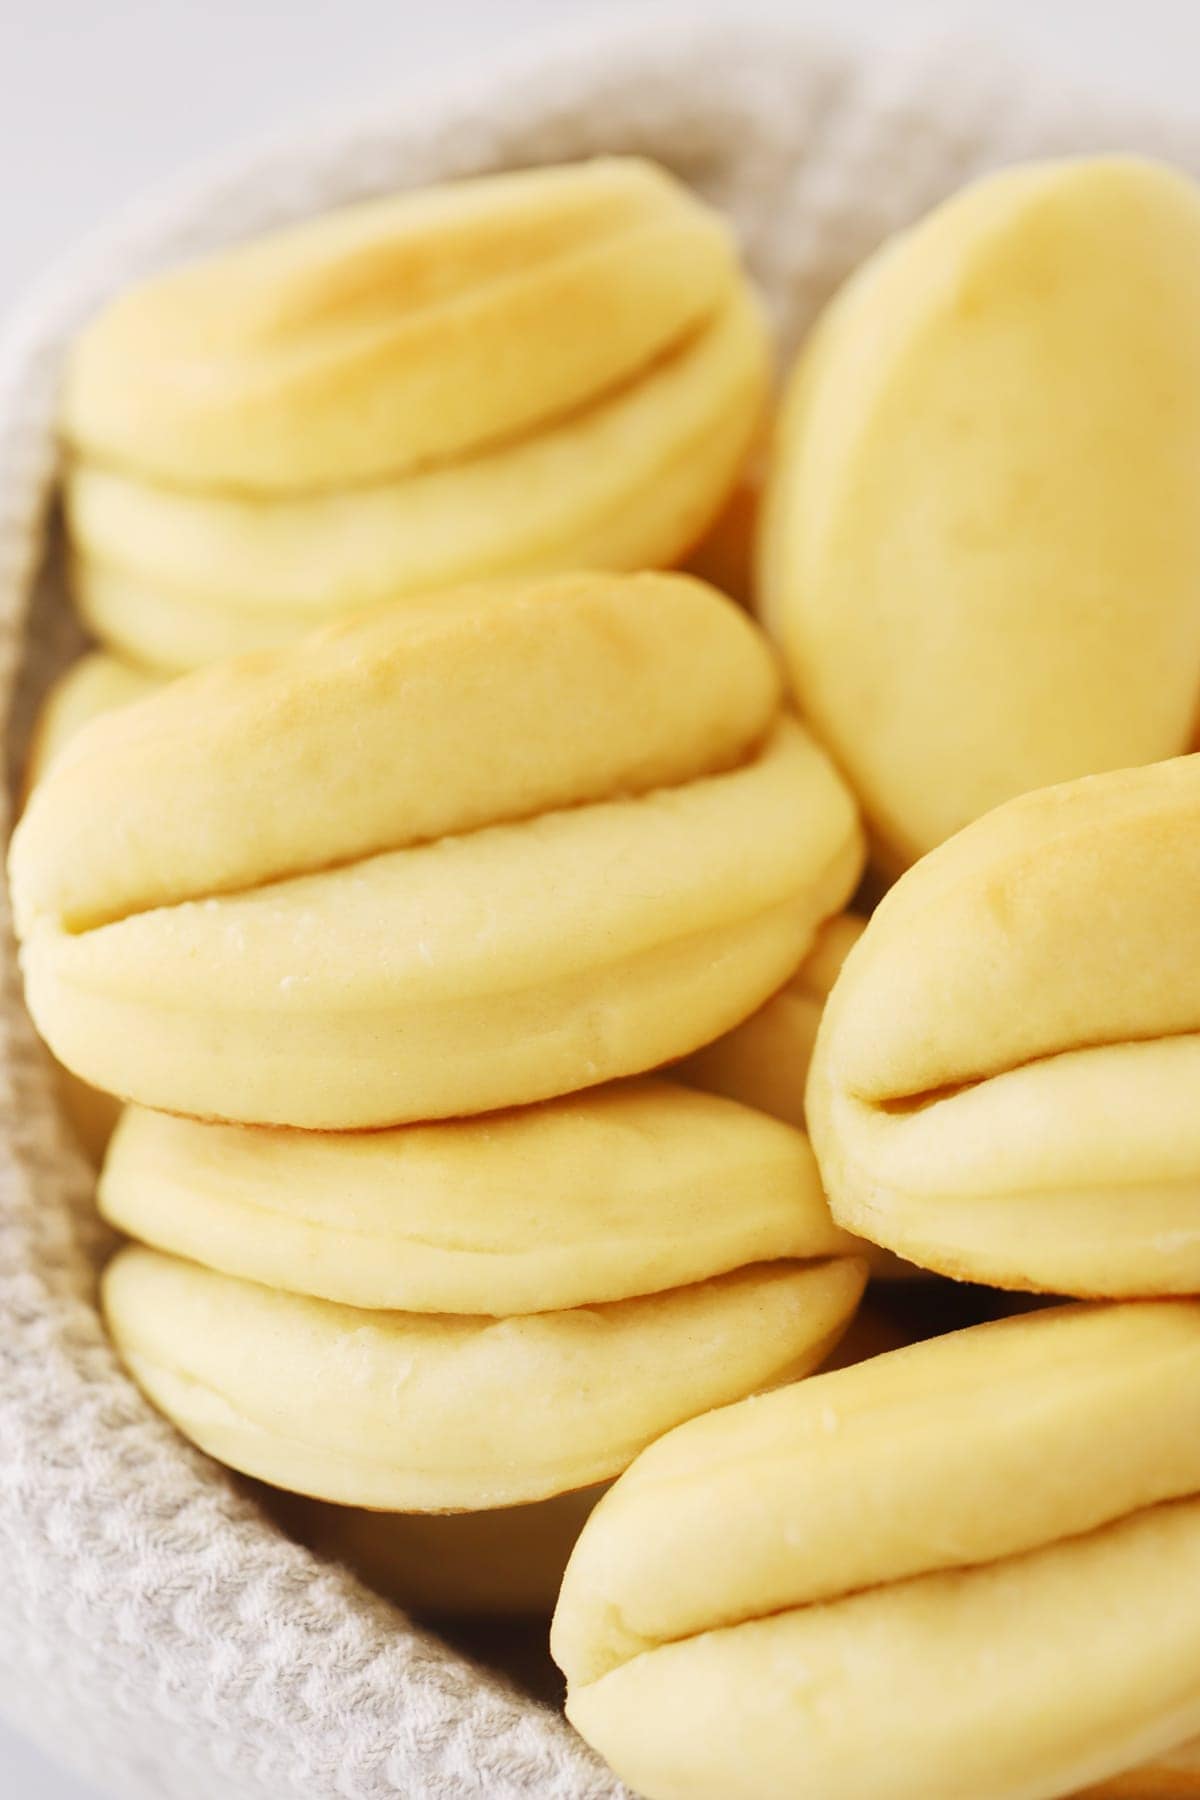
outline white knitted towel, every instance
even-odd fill
[[[518,1796],[610,1800],[622,1792],[554,1714],[458,1657],[352,1581],[285,1540],[232,1479],[187,1446],[147,1406],[116,1366],[94,1309],[94,1273],[105,1243],[90,1210],[90,1180],[58,1121],[48,1069],[23,1010],[6,900],[0,899],[0,1052],[4,1137],[0,1152],[0,1707],[52,1752],[127,1800],[505,1800]],[[83,248],[25,307],[0,346],[0,702],[6,722],[7,775],[0,804],[11,806],[33,702],[68,644],[71,627],[45,538],[55,476],[54,395],[63,342],[111,291],[154,267],[340,201],[440,177],[615,150],[657,157],[730,213],[790,348],[836,282],[881,238],[980,169],[1027,154],[1114,147],[1159,151],[1200,170],[1200,137],[1038,94],[969,51],[921,66],[870,68],[807,38],[690,30],[562,51],[468,91],[238,161],[166,197]]]

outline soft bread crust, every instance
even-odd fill
[[[569,1678],[568,1713],[587,1739],[648,1800],[733,1800],[796,1790],[835,1800],[1029,1800],[1069,1791],[1170,1748],[1191,1733],[1200,1714],[1200,1632],[1188,1588],[1200,1569],[1200,1437],[1200,1304],[1163,1302],[1060,1309],[989,1325],[893,1352],[694,1420],[649,1447],[596,1509],[569,1562],[552,1632],[552,1651]]]
[[[1200,205],[1195,185],[1167,168],[1125,157],[1008,169],[971,187],[876,254],[836,300],[794,374],[783,412],[766,503],[761,555],[762,609],[783,645],[802,709],[856,787],[883,860],[898,869],[1013,794],[1087,774],[1179,754],[1192,744],[1200,685],[1200,516],[1192,502],[1200,442]]]
[[[61,409],[67,441],[90,456],[170,483],[267,493],[373,481],[484,448],[553,421],[636,375],[711,316],[740,278],[730,234],[721,219],[655,166],[630,157],[481,178],[368,202],[322,216],[141,284],[114,301],[78,339],[68,367]]]
[[[887,1354],[692,1423],[646,1453],[599,1511],[568,1572],[552,1648],[571,1681],[585,1683],[656,1646],[752,1618],[951,1568],[971,1568],[1093,1530],[1131,1512],[1200,1491],[1200,1435],[1182,1422],[1200,1418],[1200,1304],[1172,1301],[1097,1307],[1070,1306],[977,1327]]]
[[[974,824],[907,873],[883,900],[839,979],[822,1022],[808,1089],[808,1122],[836,1217],[848,1227],[931,1268],[1006,1285],[1099,1296],[1195,1291],[1200,1279],[1200,1125],[1194,1100],[1200,1063],[1200,756],[1087,779],[1016,800]]]
[[[223,656],[284,643],[339,614],[487,577],[589,568],[621,570],[666,567],[680,561],[707,531],[742,465],[762,413],[770,358],[762,312],[749,292],[739,288],[708,323],[638,379],[536,433],[458,461],[377,484],[270,497],[194,491],[152,484],[107,466],[77,461],[67,476],[65,501],[74,554],[73,588],[83,615],[97,635],[156,666],[178,671]]]
[[[539,812],[672,785],[733,765],[765,738],[779,701],[778,674],[766,645],[733,603],[684,575],[603,576],[598,573],[456,590],[415,609],[380,608],[320,632],[287,650],[250,656],[196,674],[162,694],[94,721],[72,744],[40,787],[14,839],[9,868],[20,929],[50,917],[72,932],[184,900],[207,898]]]
[[[362,1133],[320,1133],[214,1126],[130,1107],[122,1119],[102,1173],[98,1197],[102,1214],[126,1235],[214,1268],[270,1286],[368,1308],[509,1315],[615,1300],[683,1285],[753,1262],[848,1253],[855,1244],[832,1224],[808,1142],[800,1133],[742,1106],[659,1080],[646,1079],[480,1119]]]
[[[808,955],[793,977],[761,1008],[727,1034],[698,1050],[675,1069],[675,1077],[701,1090],[725,1096],[799,1128],[804,1126],[804,1093],[821,1015],[841,965],[864,930],[866,921],[849,912],[830,919],[821,928]]]
[[[22,949],[28,1004],[54,1054],[83,1077],[158,1109],[247,1122],[341,1129],[475,1113],[568,1093],[669,1061],[730,1027],[763,1001],[801,961],[819,924],[846,901],[861,869],[862,849],[852,802],[828,762],[797,724],[783,720],[758,758],[736,770],[633,798],[550,813],[516,824],[491,827],[236,894],[150,910],[80,934],[42,925]]]
[[[625,1781],[647,1800],[760,1800],[764,1794],[808,1793],[836,1800],[1046,1800],[1158,1755],[1197,1729],[1200,1718],[1200,1625],[1193,1600],[1200,1574],[1200,1502],[1194,1499],[1132,1515],[1105,1530],[967,1572],[941,1573],[857,1594],[835,1603],[791,1610],[664,1646],[569,1694],[567,1717]]]
[[[849,1322],[864,1285],[865,1267],[854,1259],[757,1265],[661,1295],[506,1319],[364,1311],[267,1289],[140,1246],[120,1251],[103,1277],[104,1314],[121,1356],[147,1396],[195,1442],[229,1466],[289,1490],[345,1504],[400,1511],[474,1510],[525,1503],[609,1479],[664,1430],[699,1411],[815,1367]]]

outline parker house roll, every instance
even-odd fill
[[[786,1793],[859,1800],[1053,1800],[1172,1751],[1200,1728],[1200,1305],[1179,1301],[1067,1306],[936,1338],[697,1418],[650,1446],[593,1511],[569,1562],[554,1622],[551,1647],[569,1682],[567,1713],[581,1733],[645,1800],[776,1800]]]
[[[497,175],[384,198],[325,215],[144,283],[118,299],[81,335],[69,364],[61,415],[72,458],[65,491],[77,599],[97,634],[142,660],[171,670],[292,639],[343,612],[488,576],[599,567],[628,570],[677,563],[704,537],[730,495],[762,418],[771,360],[763,317],[739,267],[729,227],[664,171],[633,157]]]
[[[833,303],[791,380],[772,461],[761,550],[761,605],[784,648],[801,709],[858,792],[882,863],[898,870],[1000,801],[1055,782],[1168,757],[1192,748],[1200,698],[1200,511],[1193,501],[1200,456],[1200,197],[1190,180],[1154,163],[1110,157],[1012,168],[973,185],[873,256]]]
[[[356,1507],[419,1512],[493,1509],[528,1503],[611,1479],[654,1437],[693,1414],[811,1370],[836,1343],[860,1298],[866,1269],[831,1220],[804,1137],[733,1102],[648,1080],[502,1115],[371,1134],[312,1134],[210,1125],[131,1111],[118,1129],[100,1187],[104,1215],[156,1247],[120,1251],[104,1278],[104,1306],[112,1335],[135,1380],[184,1433],[223,1462],[284,1489]]]
[[[998,1286],[1115,1297],[1200,1291],[1200,755],[1087,779],[1019,798],[975,823],[906,874],[885,897],[844,967],[823,1018],[808,1088],[808,1123],[835,1216],[848,1228],[933,1270]]]
[[[863,858],[854,804],[823,753],[779,708],[778,673],[766,643],[735,605],[689,577],[590,575],[464,590],[420,610],[383,608],[291,647],[204,670],[81,730],[40,783],[13,841],[10,866],[30,1011],[54,1053],[85,1080],[150,1106],[204,1117],[348,1129],[489,1110],[587,1087],[676,1058],[745,1017],[795,970],[821,922],[847,900]]]

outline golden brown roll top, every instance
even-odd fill
[[[691,549],[713,521],[741,467],[763,405],[770,358],[759,304],[744,286],[733,293],[713,319],[633,380],[531,433],[462,459],[377,482],[267,497],[163,486],[105,465],[75,459],[65,474],[65,506],[73,553],[71,586],[85,620],[100,638],[159,668],[178,670],[245,650],[287,643],[330,618],[382,601],[417,601],[429,591],[485,577],[589,568],[631,570],[672,566]]]
[[[74,931],[185,899],[225,893],[563,807],[641,793],[718,772],[747,756],[766,736],[779,704],[779,678],[767,646],[735,606],[686,576],[595,576],[480,587],[440,596],[422,611],[384,608],[335,626],[286,651],[245,658],[198,674],[156,698],[98,721],[42,787],[17,835],[11,865],[15,903],[24,927],[47,915]]]
[[[292,227],[144,283],[113,302],[78,341],[62,400],[65,436],[89,456],[164,482],[268,493],[375,480],[474,451],[561,417],[646,368],[715,312],[738,278],[727,227],[666,174],[637,159],[603,161],[480,179],[366,202]]]

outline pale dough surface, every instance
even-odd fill
[[[622,1299],[678,1287],[751,1262],[845,1254],[858,1246],[832,1224],[809,1145],[801,1133],[738,1104],[649,1078],[505,1113],[363,1133],[315,1133],[198,1123],[134,1107],[124,1114],[100,1177],[99,1204],[109,1221],[129,1236],[212,1267],[271,1286],[368,1308],[507,1315]]]
[[[808,1088],[808,1122],[835,1214],[845,1226],[925,1266],[998,1285],[1115,1296],[1194,1291],[1200,1278],[1200,1115],[1194,1102],[1200,1054],[1200,756],[1092,777],[1013,800],[966,829],[905,874],[883,900],[846,964],[824,1016]]]
[[[768,647],[737,607],[705,585],[685,575],[596,573],[469,586],[410,608],[378,607],[274,652],[265,651],[196,673],[164,693],[93,719],[46,773],[14,839],[10,863],[15,908],[23,927],[51,918],[73,932],[183,900],[201,900],[493,824],[685,783],[743,761],[766,737],[779,704],[779,676]]]
[[[765,507],[762,566],[764,612],[783,644],[801,706],[856,787],[884,862],[900,869],[990,808],[1024,790],[1178,754],[1192,747],[1200,698],[1200,516],[1191,499],[1200,451],[1200,191],[1182,173],[1127,156],[1031,165],[989,176],[880,249],[841,292],[811,338],[788,390]]]
[[[27,1002],[55,1055],[85,1080],[158,1109],[235,1120],[340,1130],[481,1112],[572,1092],[670,1061],[732,1026],[778,988],[802,959],[819,924],[844,904],[857,880],[863,851],[852,801],[830,764],[797,724],[784,719],[758,757],[735,770],[633,798],[588,805],[463,834],[251,890],[145,911],[79,934],[39,925],[24,944]]]
[[[750,1800],[794,1790],[840,1800],[1046,1800],[1175,1746],[1200,1722],[1200,1640],[1187,1570],[1200,1574],[1200,1303],[1160,1302],[1061,1309],[987,1325],[881,1356],[697,1418],[651,1445],[597,1507],[570,1558],[554,1623],[551,1646],[569,1681],[568,1714],[590,1743],[648,1800]]]
[[[399,1511],[483,1510],[535,1501],[611,1478],[661,1432],[698,1412],[816,1367],[850,1321],[865,1282],[865,1265],[852,1259],[759,1264],[661,1295],[506,1319],[366,1311],[267,1289],[140,1246],[122,1249],[105,1272],[103,1299],[109,1328],[128,1369],[153,1402],[194,1442],[227,1465],[286,1489],[345,1504]]]
[[[739,280],[730,231],[722,219],[663,171],[636,158],[616,158],[445,184],[341,209],[130,288],[89,326],[71,353],[62,400],[67,441],[91,455],[172,483],[271,493],[369,481],[428,465],[533,430],[631,378],[701,324]]]

